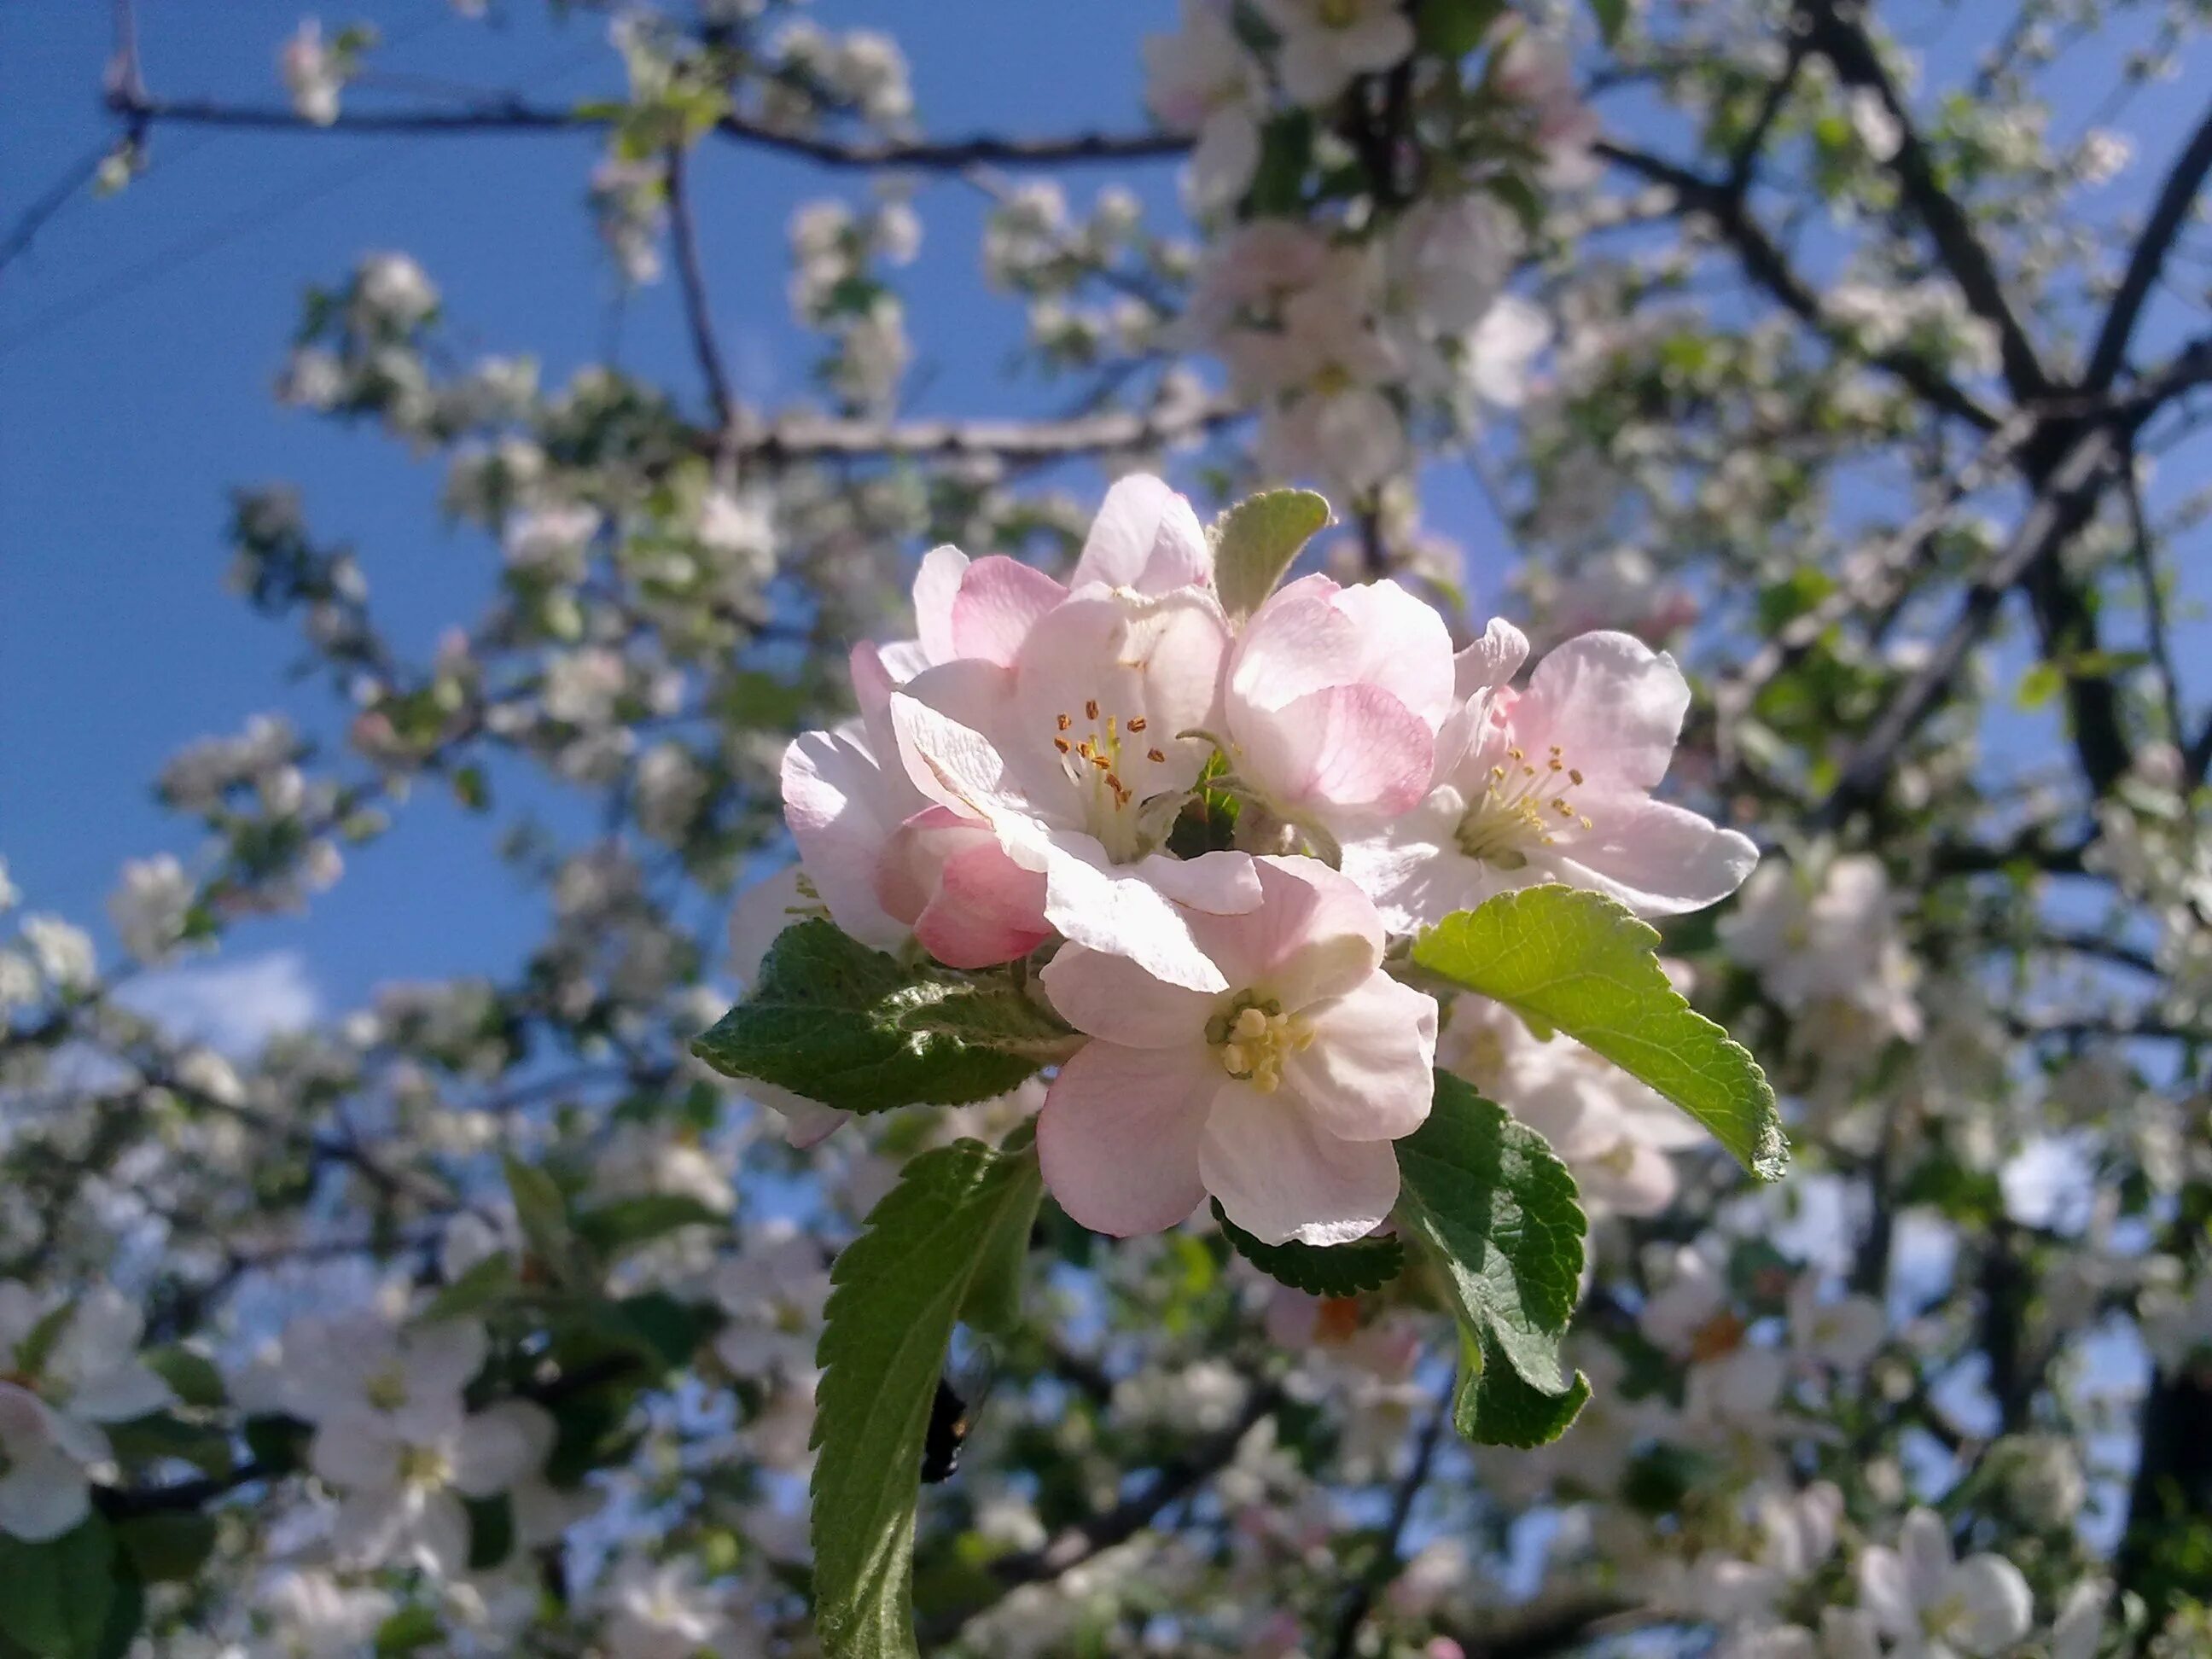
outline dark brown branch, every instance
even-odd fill
[[[1969,653],[1990,626],[2006,595],[2039,562],[2075,533],[2090,516],[2119,455],[2119,440],[2109,424],[2099,424],[2078,442],[2030,507],[2008,544],[1971,586],[1952,621],[1918,670],[1893,697],[1843,767],[1838,784],[1811,818],[1814,830],[1833,830],[1860,808],[1880,797],[1903,747],[1942,702]]]
[[[687,325],[718,429],[729,430],[735,417],[735,408],[728,379],[714,331],[687,185],[687,155],[679,146],[668,151],[666,185],[672,239]]]
[[[1448,1382],[1419,1431],[1407,1471],[1394,1490],[1391,1508],[1374,1557],[1348,1591],[1334,1628],[1330,1651],[1333,1659],[1352,1659],[1360,1631],[1377,1595],[1400,1570],[1402,1539],[1416,1499],[1429,1479],[1442,1437],[1450,1419],[1454,1389]]]
[[[2029,404],[2048,395],[2051,384],[2001,282],[1993,261],[1959,201],[1949,193],[1937,176],[1936,164],[1873,45],[1857,20],[1863,8],[1846,0],[1807,0],[1802,10],[1812,48],[1826,57],[1844,85],[1870,91],[1879,98],[1897,128],[1899,141],[1889,164],[1908,203],[1928,231],[1941,262],[1962,291],[1971,309],[1996,331],[2006,381],[2016,400]]]
[[[1781,305],[1840,349],[1859,354],[1849,334],[1827,315],[1817,295],[1729,185],[1635,148],[1602,140],[1594,148],[1598,155],[1626,170],[1674,190],[1681,208],[1705,215],[1735,250],[1747,275]],[[1935,407],[1990,433],[1998,429],[2001,419],[1949,379],[1930,360],[1907,351],[1884,350],[1863,355],[1869,362],[1893,374]]]
[[[2166,176],[2151,214],[2136,243],[2130,262],[2100,328],[2085,374],[2085,385],[2093,391],[2110,387],[2123,368],[2133,331],[2161,272],[2166,257],[2179,238],[2212,168],[2212,112],[2209,111]]]
[[[834,168],[957,171],[979,164],[1019,168],[1179,157],[1191,148],[1188,137],[1168,132],[1084,133],[1040,138],[1019,138],[983,134],[947,140],[851,140],[786,132],[732,112],[718,120],[714,131],[721,137]],[[530,104],[518,97],[499,97],[452,109],[344,112],[327,125],[307,122],[287,106],[226,104],[207,99],[164,99],[118,93],[110,96],[110,107],[133,123],[296,132],[371,135],[489,135],[605,128],[617,118],[611,113]]]

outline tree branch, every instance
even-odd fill
[[[1889,164],[1914,212],[1926,228],[1942,263],[1962,291],[1971,309],[1996,330],[2006,381],[2017,401],[2033,402],[2049,394],[2051,385],[2007,295],[1993,263],[1960,204],[1942,185],[1934,161],[1871,41],[1859,24],[1846,15],[1843,0],[1806,0],[1802,10],[1813,49],[1827,58],[1844,84],[1871,91],[1878,97],[1898,129],[1899,143]]]
[[[911,169],[953,173],[978,164],[1018,168],[1174,158],[1188,153],[1189,137],[1170,132],[1079,133],[1030,139],[981,134],[945,140],[849,140],[785,131],[732,112],[719,119],[714,131],[725,139],[838,169]],[[210,99],[166,99],[132,94],[126,88],[110,94],[109,106],[125,119],[144,126],[167,125],[314,134],[398,135],[489,135],[601,129],[614,125],[614,114],[528,103],[519,96],[501,95],[456,108],[343,112],[330,124],[310,123],[285,106],[226,104]]]
[[[1600,140],[1595,152],[1624,169],[1674,190],[1682,208],[1706,215],[1734,248],[1747,275],[1785,308],[1810,325],[1837,349],[1860,356],[1893,375],[1936,407],[1988,433],[1998,430],[2001,418],[1949,380],[1936,364],[1911,352],[1887,350],[1863,354],[1850,336],[1827,315],[1818,296],[1728,184],[1708,178],[1674,162],[1618,143]]]
[[[718,428],[729,430],[736,413],[729,381],[714,331],[686,182],[687,157],[681,146],[671,148],[667,155],[667,193],[672,240],[688,327]]]
[[[763,423],[741,413],[722,446],[739,455],[773,465],[833,457],[897,456],[922,459],[990,457],[1009,461],[1036,461],[1150,447],[1194,437],[1243,417],[1247,411],[1224,399],[1203,399],[1149,411],[1115,411],[1058,421],[953,420],[872,421],[792,414]]]
[[[2212,110],[2208,112],[2169,171],[2101,326],[2088,362],[2083,384],[2091,390],[2105,390],[2113,383],[2123,367],[2133,331],[2160,274],[2167,254],[2179,239],[2212,167]]]
[[[1330,1650],[1331,1659],[1352,1659],[1361,1628],[1378,1594],[1400,1569],[1401,1541],[1415,1502],[1428,1480],[1443,1434],[1450,1419],[1454,1389],[1449,1378],[1417,1436],[1407,1469],[1395,1488],[1391,1507],[1376,1554],[1347,1592],[1335,1626]]]

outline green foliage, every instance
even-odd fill
[[[1277,489],[1254,495],[1226,510],[1214,526],[1216,586],[1224,607],[1233,618],[1249,615],[1271,593],[1308,541],[1332,521],[1328,501],[1313,490]]]
[[[1239,1255],[1279,1282],[1310,1294],[1331,1297],[1353,1296],[1377,1288],[1397,1276],[1404,1266],[1404,1247],[1395,1237],[1380,1236],[1322,1249],[1292,1241],[1274,1245],[1266,1243],[1231,1222],[1217,1200],[1212,1209],[1225,1238]]]
[[[918,1155],[869,1216],[866,1230],[836,1260],[819,1350],[811,1524],[817,1628],[830,1659],[887,1659],[919,1654],[910,1618],[913,1540],[921,1455],[929,1411],[956,1323],[981,1285],[999,1281],[981,1300],[997,1305],[1005,1294],[1003,1260],[1018,1236],[1025,1244],[1042,1189],[1034,1151],[997,1152],[969,1139]]]
[[[1462,1334],[1463,1376],[1455,1403],[1455,1421],[1462,1434],[1477,1443],[1522,1446],[1544,1443],[1565,1431],[1589,1395],[1584,1378],[1564,1378],[1559,1348],[1578,1295],[1586,1224],[1572,1176],[1540,1138],[1456,1077],[1438,1073],[1431,1112],[1419,1130],[1395,1143],[1403,1184],[1401,1209],[1409,1231],[1438,1266]]]
[[[725,1075],[772,1083],[830,1106],[869,1113],[910,1104],[956,1104],[988,1098],[1014,1087],[1051,1057],[1066,1032],[1046,1011],[1008,983],[930,968],[911,968],[853,940],[827,921],[802,921],[780,935],[767,956],[754,991],[691,1046],[696,1055]]]
[[[1751,1054],[1690,1006],[1668,981],[1656,956],[1656,933],[1607,896],[1546,884],[1494,897],[1474,910],[1455,913],[1415,939],[1412,957],[1418,965],[1514,1009],[1530,1021],[1565,1033],[1632,1074],[1703,1123],[1738,1160],[1761,1179],[1779,1179],[1787,1168],[1788,1151],[1771,1087]]]
[[[1425,55],[1455,60],[1477,49],[1504,9],[1503,0],[1419,0],[1414,16],[1418,49]]]
[[[647,1194],[615,1200],[578,1214],[574,1221],[575,1232],[605,1261],[612,1261],[628,1250],[644,1246],[689,1225],[726,1229],[729,1217],[693,1196],[678,1194]]]
[[[0,1534],[0,1634],[21,1651],[46,1659],[116,1659],[129,1647],[143,1610],[143,1595],[125,1561],[118,1561],[113,1535],[104,1521],[95,1515],[56,1539],[33,1543]]]
[[[194,1510],[143,1515],[116,1523],[114,1534],[140,1578],[148,1583],[186,1583],[202,1570],[217,1540],[217,1523],[212,1516]]]

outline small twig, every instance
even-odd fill
[[[688,328],[718,429],[729,430],[736,416],[728,378],[714,331],[686,181],[687,155],[680,145],[669,149],[666,162],[666,191],[672,243]]]
[[[1329,1650],[1332,1659],[1352,1659],[1359,1632],[1380,1591],[1400,1570],[1402,1539],[1418,1496],[1428,1480],[1445,1429],[1450,1419],[1454,1388],[1448,1379],[1417,1435],[1407,1471],[1394,1491],[1391,1508],[1374,1558],[1347,1592],[1337,1621]]]

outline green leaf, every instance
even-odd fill
[[[647,1194],[613,1200],[578,1215],[574,1224],[577,1233],[604,1257],[611,1258],[687,1226],[699,1225],[726,1230],[730,1221],[726,1214],[692,1196],[676,1194]]]
[[[916,1156],[835,1265],[817,1363],[822,1367],[812,1443],[820,1451],[811,1485],[815,1610],[818,1635],[829,1659],[913,1659],[918,1653],[910,1613],[914,1528],[923,1443],[930,1409],[959,1311],[969,1299],[993,1244],[1035,1212],[1041,1184],[1033,1149],[1009,1155],[966,1139]]]
[[[497,1566],[511,1554],[516,1540],[512,1502],[506,1493],[486,1498],[464,1498],[469,1527],[468,1567],[471,1571],[486,1571]]]
[[[186,1583],[197,1576],[216,1546],[218,1528],[213,1517],[194,1510],[148,1514],[118,1522],[114,1533],[141,1579],[153,1583]]]
[[[1216,586],[1224,610],[1233,617],[1249,615],[1268,597],[1305,544],[1332,520],[1327,499],[1309,489],[1279,489],[1259,493],[1231,507],[1218,521],[1214,530]]]
[[[913,1104],[962,1104],[1006,1092],[1057,1054],[1066,1031],[1046,1011],[1008,984],[929,968],[911,969],[852,939],[827,921],[811,918],[783,931],[768,953],[752,994],[691,1045],[696,1056],[725,1075],[772,1083],[830,1106],[865,1113]]]
[[[413,1322],[418,1324],[429,1324],[461,1318],[474,1314],[510,1295],[520,1285],[514,1260],[502,1250],[471,1266],[449,1284],[443,1286]]]
[[[1589,0],[1590,8],[1605,43],[1609,46],[1616,46],[1628,20],[1632,8],[1632,0]]]
[[[402,1608],[385,1620],[374,1637],[374,1650],[380,1659],[397,1659],[442,1639],[445,1632],[444,1623],[434,1610],[416,1603]]]
[[[167,1383],[179,1401],[190,1407],[215,1409],[226,1404],[228,1397],[219,1370],[211,1360],[198,1352],[175,1345],[149,1349],[143,1357],[147,1365]]]
[[[1755,1176],[1771,1181],[1785,1174],[1789,1154],[1771,1087],[1752,1055],[1691,1006],[1668,981],[1654,951],[1659,935],[1609,896],[1556,885],[1544,885],[1498,896],[1474,910],[1455,913],[1414,940],[1412,957],[1418,965],[1512,1008],[1533,1023],[1564,1032],[1631,1073],[1698,1120]]]
[[[1578,1297],[1586,1224],[1572,1176],[1540,1138],[1455,1076],[1437,1073],[1431,1112],[1420,1128],[1395,1143],[1402,1180],[1401,1208],[1408,1230],[1435,1257],[1462,1328],[1467,1364],[1454,1414],[1462,1432],[1480,1443],[1537,1444],[1565,1430],[1589,1391],[1582,1377],[1565,1378],[1559,1347]]]
[[[1415,22],[1418,49],[1426,55],[1455,60],[1475,50],[1504,9],[1503,0],[1421,0],[1416,9]]]
[[[996,1334],[1009,1334],[1018,1322],[1030,1244],[1042,1192],[1042,1183],[1032,1183],[1026,1203],[1016,1201],[1005,1206],[979,1249],[973,1279],[958,1313],[960,1321],[978,1330]],[[1034,1120],[1022,1124],[1006,1139],[1001,1153],[1015,1154],[1034,1145]]]
[[[95,1515],[59,1537],[35,1544],[0,1534],[0,1632],[42,1659],[98,1659],[105,1650],[105,1637],[117,1589],[112,1539],[106,1523]]]
[[[1212,1205],[1212,1212],[1224,1236],[1237,1253],[1278,1282],[1313,1295],[1334,1297],[1354,1296],[1376,1288],[1399,1275],[1404,1263],[1404,1248],[1398,1237],[1385,1235],[1324,1248],[1294,1242],[1269,1245],[1231,1222],[1217,1200]]]
[[[574,1242],[568,1215],[566,1201],[559,1186],[550,1173],[507,1153],[501,1157],[520,1231],[530,1249],[557,1282],[568,1282],[574,1278]]]
[[[1518,1373],[1496,1342],[1487,1335],[1473,1340],[1462,1330],[1462,1373],[1454,1394],[1453,1415],[1455,1429],[1471,1442],[1528,1450],[1556,1441],[1572,1424],[1591,1394],[1586,1377],[1577,1370],[1565,1393],[1553,1394],[1532,1386]]]

